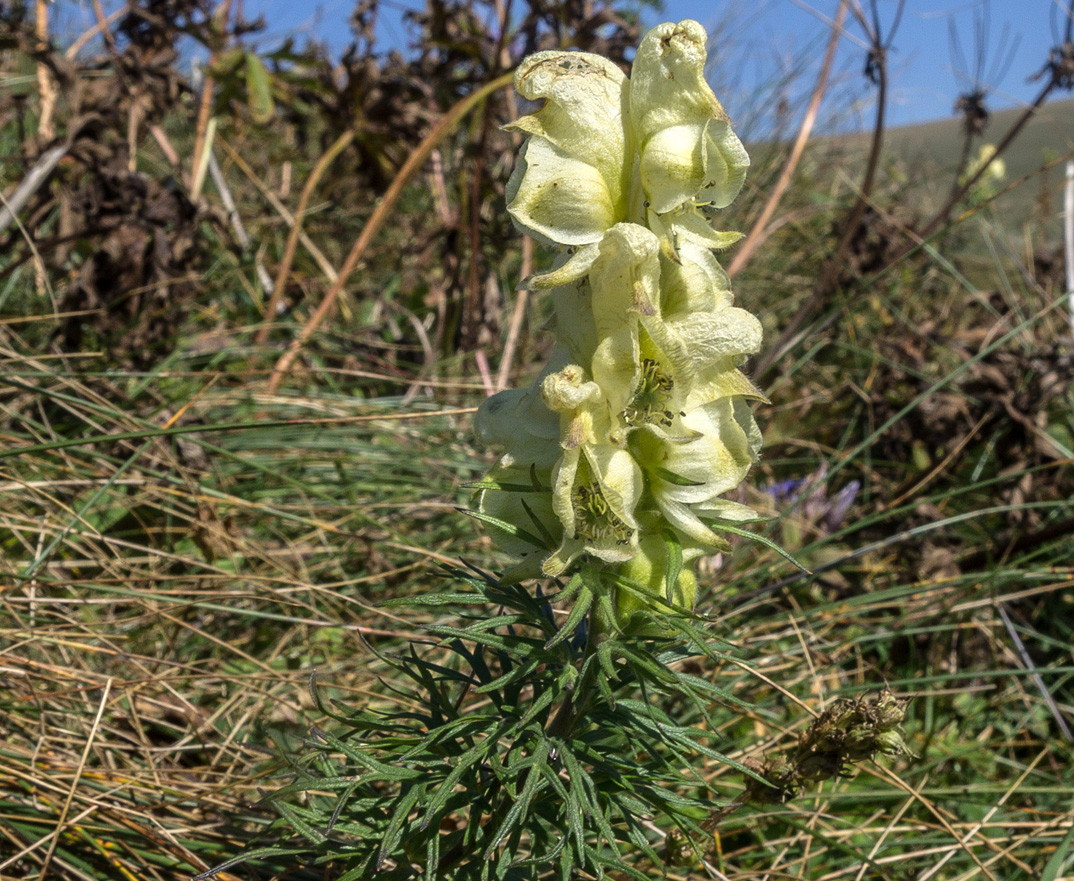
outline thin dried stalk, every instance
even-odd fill
[[[203,153],[206,148],[207,134],[211,112],[214,81],[209,73],[217,57],[218,52],[214,49],[211,53],[203,82],[195,131],[195,141],[193,154],[192,175],[194,183],[191,192],[191,199],[196,201],[200,192],[200,186],[204,178],[204,171],[200,176],[197,170],[205,167]],[[224,11],[218,18],[222,23],[225,33],[231,16],[232,0],[224,0]]]
[[[1068,305],[1070,312],[1070,322],[1072,337],[1074,337],[1074,162],[1068,162],[1066,168],[1066,181],[1064,195],[1064,238],[1066,285],[1066,292],[1068,296]]]
[[[0,205],[0,234],[2,234],[33,195],[48,178],[59,162],[68,152],[69,144],[61,144],[50,149],[40,156],[34,166],[12,194]]]
[[[115,47],[114,38],[110,31],[110,25],[128,13],[130,7],[130,3],[126,3],[105,17],[98,16],[97,22],[77,37],[64,53],[64,57],[69,60],[74,59],[83,48],[98,34],[103,34],[106,42],[113,51]],[[99,0],[95,0],[95,13],[100,7]]]
[[[804,116],[793,147],[780,175],[759,216],[754,223],[741,247],[737,250],[727,270],[728,276],[733,277],[749,260],[758,247],[767,239],[771,231],[767,227],[771,217],[789,185],[803,154],[816,120],[820,105],[827,88],[830,71],[849,1],[841,0],[834,19],[825,56],[810,103]]]
[[[45,140],[50,140],[56,135],[52,120],[56,101],[56,88],[46,63],[38,61],[36,72],[40,97],[40,113],[38,127],[38,135]],[[48,26],[48,9],[47,0],[36,0],[35,7],[35,35],[42,45],[47,45],[49,39]]]
[[[513,81],[514,71],[502,75],[460,101],[441,119],[404,164],[377,205],[352,248],[340,272],[339,278],[328,291],[321,303],[275,366],[269,379],[267,392],[275,392],[301,350],[332,311],[345,283],[357,266],[376,234],[386,221],[405,187],[428,159],[433,150],[454,128],[462,117],[492,93]]]
[[[216,141],[228,156],[255,187],[283,220],[289,228],[295,226],[296,218],[280,200],[274,192],[266,185],[237,151],[223,139],[218,137]],[[303,230],[299,234],[299,241],[312,257],[324,275],[333,283],[339,275],[328,259]],[[290,163],[285,163],[283,172],[286,186],[280,188],[285,195],[289,190],[289,175]]]
[[[339,136],[320,158],[310,174],[304,187],[294,214],[294,220],[274,283],[269,288],[270,298],[265,311],[265,321],[255,337],[257,343],[262,344],[267,340],[270,328],[270,322],[274,319],[291,270],[298,243],[307,206],[315,188],[331,164],[354,139],[354,130],[350,129]]]

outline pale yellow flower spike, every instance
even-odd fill
[[[504,549],[525,557],[505,577],[559,576],[583,564],[620,578],[614,593],[617,627],[629,628],[634,614],[692,607],[696,590],[691,561],[729,546],[719,525],[757,519],[752,509],[721,497],[738,486],[756,460],[761,438],[748,403],[765,398],[738,368],[761,347],[761,323],[746,310],[733,306],[729,281],[714,255],[740,236],[711,228],[709,214],[728,205],[740,191],[750,161],[726,113],[704,79],[706,31],[695,21],[654,27],[640,43],[629,79],[607,59],[581,52],[541,52],[523,61],[515,78],[519,94],[542,105],[507,128],[527,136],[507,189],[508,211],[521,229],[562,251],[553,268],[525,282],[536,288],[553,288],[554,318],[550,325],[559,342],[554,359],[531,389],[506,391],[485,401],[476,419],[479,437],[505,451],[480,493],[479,506]]]

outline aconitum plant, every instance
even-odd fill
[[[706,33],[699,23],[660,24],[642,39],[629,77],[603,57],[580,52],[546,51],[527,58],[516,72],[516,90],[541,108],[507,127],[527,136],[507,190],[508,210],[519,228],[560,252],[551,268],[522,282],[531,288],[551,292],[556,347],[549,363],[531,388],[507,390],[486,400],[475,421],[478,438],[505,451],[480,491],[479,509],[501,546],[521,558],[505,575],[512,581],[582,570],[598,604],[593,627],[627,630],[647,627],[637,613],[692,610],[697,589],[691,563],[700,556],[729,549],[720,525],[758,519],[754,510],[726,498],[755,463],[761,439],[749,403],[765,399],[739,368],[761,346],[761,324],[750,312],[732,305],[731,285],[715,254],[737,241],[739,233],[714,230],[715,215],[733,201],[743,184],[750,160],[725,111],[704,79]]]
[[[334,864],[341,879],[527,881],[662,877],[668,865],[701,868],[721,819],[749,803],[776,804],[878,752],[904,751],[898,730],[906,705],[892,695],[838,703],[821,715],[793,752],[737,764],[745,783],[736,796],[718,790],[705,764],[733,765],[721,732],[743,701],[690,669],[691,658],[719,659],[724,647],[694,614],[696,559],[729,548],[724,534],[757,515],[724,495],[739,485],[756,459],[760,438],[749,404],[764,399],[739,369],[762,342],[758,319],[732,304],[730,284],[715,255],[738,235],[712,229],[713,213],[727,206],[741,189],[749,158],[703,76],[706,32],[694,21],[660,25],[643,38],[629,78],[604,58],[577,52],[542,52],[523,61],[515,82],[523,97],[544,103],[510,127],[528,136],[508,188],[508,210],[522,228],[559,252],[553,266],[524,283],[552,294],[555,353],[533,386],[490,397],[477,416],[477,434],[504,454],[478,491],[476,516],[490,524],[501,545],[519,558],[500,579],[471,567],[447,570],[470,588],[391,601],[436,610],[425,639],[405,652],[379,653],[390,693],[356,707],[325,699],[311,678],[312,699],[336,730],[314,728],[301,756],[287,763],[293,781],[272,793],[278,842],[245,853],[199,877],[205,878],[244,861],[260,860],[280,871]]]

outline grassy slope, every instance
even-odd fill
[[[1004,157],[1008,184],[1028,177],[1030,184],[1017,187],[1003,205],[1022,219],[1029,215],[1043,193],[1051,194],[1051,215],[1056,216],[1061,207],[1060,189],[1065,176],[1065,162],[1054,163],[1057,158],[1069,156],[1074,149],[1074,98],[1049,102],[1032,117]],[[947,196],[950,172],[958,162],[964,138],[961,120],[953,118],[891,129],[885,135],[885,148],[905,169],[913,169],[912,179],[919,186],[915,193],[928,206],[935,205],[937,196]],[[1020,108],[995,111],[983,136],[975,139],[971,155],[975,155],[979,144],[997,142],[1024,112]],[[841,147],[853,153],[864,151],[868,146],[868,134],[832,139]],[[1046,164],[1050,164],[1042,179],[1041,168]],[[932,185],[937,181],[943,181],[944,186],[938,188]]]

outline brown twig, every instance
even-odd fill
[[[264,321],[255,338],[255,343],[262,344],[266,342],[289,276],[302,230],[302,226],[308,204],[317,185],[331,164],[354,139],[354,132],[352,128],[339,136],[320,158],[312,170],[307,180],[294,213],[294,220],[272,288],[270,298],[265,310]]]
[[[195,129],[195,140],[193,153],[192,174],[193,187],[190,198],[195,201],[199,195],[199,183],[202,179],[197,172],[202,163],[202,154],[205,148],[206,136],[211,113],[214,82],[211,71],[218,55],[218,46],[211,49],[208,65],[206,66]],[[223,33],[220,37],[226,36],[227,24],[230,20],[232,0],[224,0],[224,13],[218,17],[214,14],[214,18],[222,22]]]
[[[116,45],[114,37],[110,30],[108,20],[106,17],[102,6],[100,0],[93,0],[92,4],[97,23],[97,27],[101,34],[109,51],[114,54],[116,51]]]
[[[887,100],[888,74],[887,55],[906,1],[899,0],[891,30],[885,42],[882,38],[875,0],[872,5],[873,23],[871,29],[860,10],[856,13],[872,42],[866,66],[866,76],[877,84],[876,116],[866,171],[857,200],[844,229],[835,260],[828,263],[832,270],[837,272],[840,265],[846,258],[872,194],[882,152]]]
[[[149,132],[160,148],[165,158],[173,169],[179,169],[180,163],[180,157],[164,131],[156,124],[150,124],[147,128]]]
[[[495,79],[460,101],[440,120],[404,164],[373,211],[347,257],[337,280],[327,292],[321,303],[275,366],[268,382],[268,394],[274,393],[301,350],[331,312],[344,286],[368,248],[375,235],[384,224],[404,188],[429,158],[432,151],[455,126],[464,115],[498,89],[507,85],[513,80],[513,70]]]
[[[529,291],[519,288],[506,337],[497,375],[495,387],[496,391],[501,391],[506,388],[520,337],[523,321],[530,299]],[[505,5],[502,0],[496,0],[495,7],[500,29],[500,65],[505,69],[511,66],[510,52],[505,37],[510,19],[509,9],[510,3]],[[522,243],[522,255],[520,271],[520,278],[526,278],[531,274],[534,249],[534,241],[528,236],[524,236]],[[507,102],[512,119],[518,119],[519,111],[515,90],[510,90],[507,95]],[[512,133],[512,138],[517,150],[522,140],[521,133]]]
[[[74,59],[83,48],[98,34],[104,35],[106,43],[112,51],[116,51],[114,39],[109,29],[110,25],[128,13],[130,6],[129,2],[125,4],[108,15],[103,17],[99,16],[97,22],[77,37],[66,50],[64,55],[67,60]],[[95,0],[95,11],[100,8],[99,0]]]
[[[755,251],[768,236],[767,224],[787,189],[803,154],[816,120],[822,99],[827,89],[828,79],[836,48],[842,32],[842,26],[849,0],[840,0],[833,24],[825,55],[809,105],[803,118],[793,147],[777,181],[757,219],[752,226],[743,244],[736,252],[727,270],[728,276],[733,278],[736,273],[743,268]]]
[[[36,73],[40,95],[40,109],[38,131],[41,138],[48,141],[56,135],[52,120],[56,99],[56,89],[48,67],[44,62],[38,61]],[[49,43],[47,0],[36,0],[34,33],[43,48]]]
[[[756,376],[762,376],[790,348],[803,326],[822,304],[828,301],[836,288],[865,212],[869,205],[883,146],[888,81],[887,54],[904,7],[904,0],[900,0],[891,29],[885,42],[882,35],[875,1],[872,6],[873,20],[872,25],[865,19],[863,10],[856,6],[854,13],[871,41],[864,75],[878,87],[876,114],[865,174],[855,202],[845,221],[838,246],[826,261],[819,274],[814,290],[785,328],[776,342],[757,363]]]
[[[58,818],[52,838],[38,874],[39,881],[44,881],[62,835],[66,828],[68,815],[76,794],[79,782],[87,763],[98,730],[111,693],[113,680],[110,676],[105,683],[94,721],[83,748],[82,754]]]
[[[524,317],[529,303],[529,291],[525,288],[516,290],[516,299],[496,379],[495,390],[500,392],[507,387],[511,368],[520,336]],[[534,248],[534,240],[527,236],[522,241],[522,262],[520,270],[520,277],[525,278],[531,274]]]

